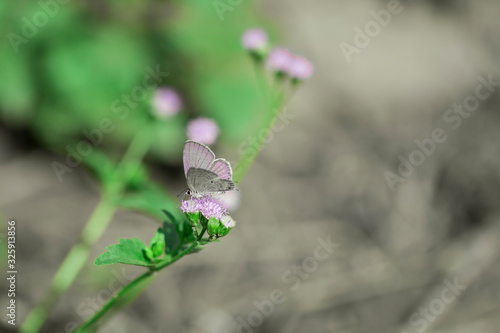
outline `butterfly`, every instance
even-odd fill
[[[220,194],[235,189],[235,184],[232,179],[232,170],[229,162],[222,158],[215,158],[215,155],[209,147],[196,141],[188,140],[185,144],[183,156],[184,170],[188,187],[187,194],[197,198],[213,194]]]

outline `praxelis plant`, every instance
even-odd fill
[[[102,198],[83,230],[80,241],[73,246],[54,277],[50,288],[40,304],[32,310],[23,324],[20,333],[33,333],[39,331],[61,294],[68,289],[87,261],[91,248],[104,232],[117,207],[131,209],[156,217],[162,223],[147,243],[137,238],[121,238],[95,259],[95,266],[118,264],[144,267],[145,272],[126,284],[77,328],[72,332],[84,332],[95,331],[119,309],[132,301],[158,276],[157,272],[169,266],[188,254],[202,250],[205,246],[226,237],[236,225],[235,221],[229,214],[228,207],[233,211],[240,201],[240,195],[235,189],[235,183],[241,181],[264,144],[270,143],[262,133],[278,132],[275,123],[277,119],[289,119],[291,115],[282,115],[285,103],[302,81],[311,77],[314,69],[309,61],[284,49],[275,49],[269,54],[268,37],[262,28],[248,30],[243,34],[242,43],[254,65],[265,108],[262,112],[255,112],[257,128],[250,128],[249,132],[258,133],[257,138],[252,144],[235,144],[240,155],[233,173],[232,165],[224,159],[217,157],[207,145],[214,145],[220,137],[224,137],[223,128],[218,120],[201,116],[190,117],[185,108],[190,103],[184,103],[180,93],[175,87],[160,87],[150,94],[144,104],[150,115],[146,123],[138,124],[138,130],[119,163],[96,149],[91,154],[82,157],[82,161],[102,183]],[[155,183],[149,176],[143,160],[164,125],[174,119],[178,122],[183,122],[187,140],[184,149],[183,161],[188,190],[178,206],[173,196]],[[289,122],[281,122],[279,131]]]

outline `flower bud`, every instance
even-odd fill
[[[165,249],[165,240],[163,239],[153,243],[153,245],[151,247],[152,252],[155,258],[160,257],[163,253]]]
[[[266,33],[263,29],[259,28],[247,29],[242,36],[242,44],[245,49],[248,50],[253,59],[257,62],[261,62],[265,57],[267,52],[267,48],[268,38]]]
[[[198,118],[190,121],[187,126],[187,136],[189,140],[193,140],[208,145],[215,143],[219,132],[219,128],[213,119],[205,118]]]
[[[187,213],[186,214],[187,218],[191,225],[193,226],[197,226],[200,222],[200,212],[198,211],[199,212]]]
[[[292,78],[292,80],[297,81],[309,79],[314,73],[314,68],[311,62],[307,58],[300,56],[294,56],[290,62],[288,67],[287,72]]]
[[[221,226],[220,220],[217,219],[212,217],[212,218],[209,219],[207,225],[207,231],[208,233],[211,237],[216,236],[217,236],[219,230],[220,224]]]
[[[165,236],[163,228],[158,228],[158,229],[153,237],[150,242],[150,247],[154,258],[158,257],[162,255],[165,249],[165,244],[166,244],[165,240]]]
[[[230,231],[233,228],[229,228],[225,227],[221,222],[217,231],[217,237],[223,237],[227,235]]]
[[[148,247],[146,247],[141,251],[143,251],[143,255],[146,256],[144,257],[150,261],[152,261],[154,259],[154,255],[152,250]]]
[[[153,107],[156,115],[160,118],[167,118],[176,115],[180,110],[182,105],[182,101],[178,93],[173,89],[167,87],[163,87],[156,90],[153,99]]]
[[[288,69],[293,59],[293,56],[289,50],[282,48],[276,48],[270,52],[267,58],[267,67],[272,70],[276,72],[277,77],[280,78],[287,74]]]

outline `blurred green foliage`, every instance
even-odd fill
[[[250,134],[255,117],[262,105],[250,60],[240,45],[240,36],[245,29],[256,25],[255,13],[249,0],[230,6],[233,10],[224,12],[222,21],[212,1],[198,0],[171,1],[71,1],[64,3],[53,0],[31,1],[14,1],[0,0],[0,32],[4,37],[0,47],[0,119],[5,125],[30,129],[40,143],[50,149],[65,154],[67,145],[75,145],[85,137],[81,131],[98,128],[101,120],[107,117],[113,121],[113,132],[104,135],[103,142],[93,149],[108,152],[122,151],[136,131],[150,120],[150,93],[132,108],[124,102],[123,95],[131,94],[134,88],[142,85],[149,68],[159,68],[169,74],[161,84],[176,87],[184,100],[184,112],[164,122],[151,152],[159,160],[181,162],[180,155],[185,139],[185,127],[189,117],[206,116],[216,119],[221,130],[221,140],[237,144]],[[116,110],[120,108],[128,108],[127,117]]]

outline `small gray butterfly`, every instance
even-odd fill
[[[222,158],[216,159],[214,154],[209,147],[199,142],[188,140],[185,145],[183,155],[184,169],[188,187],[187,195],[198,197],[211,194],[220,194],[234,189],[235,185],[232,179],[232,170],[229,162]]]

